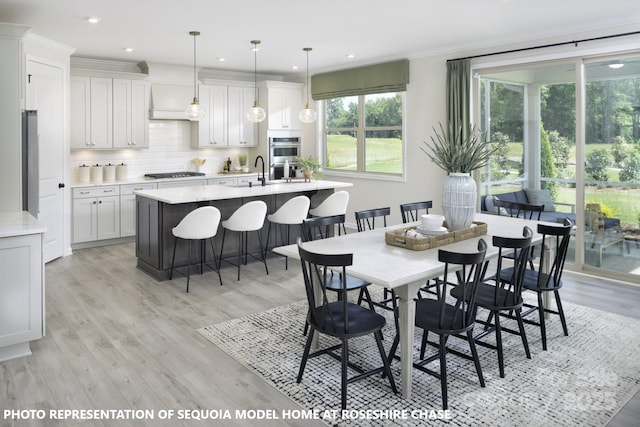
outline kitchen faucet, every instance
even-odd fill
[[[256,158],[254,165],[254,167],[257,167],[258,161],[260,159],[262,163],[262,177],[260,177],[259,176],[258,181],[261,181],[261,185],[264,186],[266,185],[265,172],[265,165],[263,157],[260,155],[259,154]]]

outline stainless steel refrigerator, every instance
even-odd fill
[[[27,110],[22,112],[22,196],[23,210],[28,212],[37,218],[39,207],[39,160],[38,151],[39,145],[38,140],[37,111],[33,110]]]

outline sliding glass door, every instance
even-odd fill
[[[585,175],[583,188],[585,204],[585,222],[584,249],[586,266],[626,273],[640,275],[640,129],[639,121],[640,111],[640,57],[625,58],[609,58],[602,60],[585,61]]]
[[[576,269],[596,270],[608,275],[629,278],[640,274],[640,58],[615,59],[584,61],[584,74],[582,62],[577,60],[564,63],[542,64],[476,71],[477,116],[482,132],[500,148],[492,163],[481,172],[481,195],[498,195],[522,190],[520,196],[547,197],[543,219],[556,222],[568,216],[577,226],[566,261]]]

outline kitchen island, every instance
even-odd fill
[[[229,218],[234,211],[242,205],[253,200],[262,200],[267,204],[268,214],[274,212],[288,200],[299,195],[306,195],[312,199],[311,207],[316,206],[336,189],[350,187],[350,183],[316,180],[309,182],[298,181],[288,182],[271,181],[264,186],[258,181],[251,185],[235,186],[212,185],[180,188],[171,188],[136,191],[136,247],[137,267],[159,281],[168,279],[170,270],[174,241],[171,231],[187,213],[201,206],[214,206],[221,211],[221,221]],[[232,236],[228,236],[224,246],[225,253],[221,255],[225,258],[236,255],[238,241]],[[182,266],[189,262],[185,245],[185,251],[180,250],[176,252],[175,266]],[[215,255],[220,256],[222,238],[220,230],[218,235],[214,240]],[[249,241],[249,252],[259,253],[257,238],[251,237]],[[213,260],[210,245],[205,245],[206,260]],[[268,225],[267,220],[261,232],[265,242]],[[200,245],[193,255],[193,260],[200,260]],[[292,230],[292,241],[296,235],[296,230]]]

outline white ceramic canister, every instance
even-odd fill
[[[115,182],[116,176],[116,166],[114,165],[109,164],[104,166],[103,167],[103,178],[105,182]]]
[[[95,184],[99,184],[102,183],[103,177],[103,167],[98,164],[97,164],[91,167],[91,182]]]
[[[77,169],[79,170],[78,175],[79,182],[82,184],[89,184],[91,179],[90,177],[91,167],[88,166],[84,164]]]
[[[116,177],[117,181],[126,181],[128,177],[128,172],[127,165],[123,163],[120,163],[122,164],[116,166]]]

